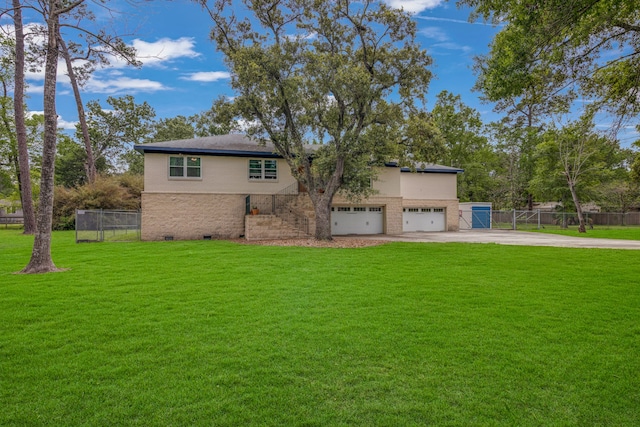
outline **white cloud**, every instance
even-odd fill
[[[25,80],[44,81],[45,76],[44,69],[44,63],[43,66],[36,70],[30,69],[32,70],[27,69],[25,72]],[[59,60],[58,63],[57,70],[56,79],[58,83],[69,83],[69,79],[67,73],[67,69],[66,64],[63,60]]]
[[[299,35],[301,34],[289,35],[285,35],[285,39],[286,38],[293,41],[300,40],[312,40],[317,38],[317,33],[315,32],[310,32],[310,33]]]
[[[33,94],[42,95],[44,92],[44,87],[45,86],[41,85],[28,84],[27,86],[26,84],[26,93],[29,94]]]
[[[125,91],[132,92],[151,92],[168,89],[160,82],[146,79],[125,78],[120,71],[127,68],[128,64],[120,58],[110,56],[109,60],[110,64],[97,69],[83,88],[84,92],[113,94]],[[145,66],[162,67],[168,62],[181,58],[195,58],[201,55],[194,50],[196,42],[192,37],[184,37],[173,39],[164,37],[154,42],[149,42],[139,39],[134,39],[131,45],[136,49],[137,57]],[[25,78],[27,85],[27,93],[41,96],[43,92],[44,66],[43,64],[38,71],[26,71]],[[38,24],[25,24],[25,34],[31,34],[31,43],[41,46],[45,44],[45,39],[42,35],[41,28]],[[67,74],[66,63],[60,58],[57,71],[57,83],[68,87],[70,83]],[[210,75],[195,73],[189,78],[199,81],[212,81],[217,79],[228,78],[228,74]],[[2,25],[0,29],[7,34],[13,35],[13,25]],[[100,77],[100,73],[110,72],[110,78]],[[75,64],[80,66],[80,60]]]
[[[232,76],[229,72],[215,71],[209,72],[198,72],[189,74],[180,78],[183,80],[193,81],[200,82],[214,82],[220,80],[228,79]]]
[[[74,130],[76,129],[76,125],[79,121],[67,121],[63,119],[59,115],[57,123],[58,127],[67,130]]]
[[[64,120],[61,116],[58,116],[57,124],[58,128],[61,128],[67,130],[75,130],[75,127],[78,122],[76,121],[72,121],[74,122]],[[34,116],[39,115],[44,116],[44,111],[40,110],[33,110],[35,111],[30,111],[26,112],[26,114],[27,118],[31,118]]]
[[[440,42],[444,42],[449,40],[449,36],[440,28],[436,27],[426,27],[419,30],[419,33],[427,38],[434,39]]]
[[[182,37],[178,39],[163,38],[153,42],[148,42],[138,39],[133,40],[132,46],[136,49],[136,57],[146,66],[156,66],[161,65],[165,62],[184,57],[189,58],[194,58],[201,55],[194,50],[195,42],[193,38],[187,37]]]
[[[394,8],[400,9],[401,7],[404,11],[412,13],[418,13],[428,9],[432,9],[437,7],[444,3],[444,0],[385,0],[385,3]]]
[[[468,53],[474,50],[469,46],[463,45],[450,41],[448,34],[438,27],[426,27],[420,30],[420,34],[427,38],[433,39],[439,42],[429,46],[433,48],[438,48],[448,50],[456,50],[461,51],[464,53]]]
[[[39,46],[46,46],[46,27],[42,24],[35,22],[30,23],[25,23],[23,27],[23,32],[25,36],[27,44],[31,44]],[[2,25],[1,30],[4,35],[15,39],[15,31],[12,21],[11,23]]]
[[[116,70],[110,70],[109,77],[100,77],[100,73],[94,73],[84,86],[80,89],[84,93],[94,93],[115,94],[127,91],[131,93],[142,92],[154,92],[169,89],[160,82],[147,79],[139,79],[126,77]],[[33,95],[42,95],[45,87],[41,84],[34,84],[34,82],[38,82],[43,80],[43,74],[39,73],[27,73],[25,77],[30,80],[26,87],[26,93]],[[64,87],[70,88],[69,78],[66,74],[66,66],[60,63],[57,80],[58,85],[57,94],[60,95],[70,94],[72,91],[63,89],[60,85]]]
[[[201,55],[194,50],[195,42],[193,38],[187,37],[182,37],[177,39],[163,38],[153,42],[148,42],[138,39],[133,40],[132,45],[136,50],[136,56],[143,64],[143,66],[152,66],[161,67],[166,63],[181,58],[195,58]],[[121,58],[113,56],[107,58],[110,64],[101,68],[113,70],[125,68],[129,65]],[[35,80],[44,80],[44,65],[36,72],[27,72],[24,78]],[[58,77],[59,81],[68,81],[66,74],[66,64],[61,58],[58,65]],[[38,44],[44,45],[44,38],[40,38]],[[82,61],[78,61],[73,65],[81,65]]]
[[[473,49],[469,46],[461,45],[457,43],[451,42],[446,42],[442,43],[437,43],[431,46],[437,48],[439,48],[449,50],[458,50],[463,52],[464,53],[468,53],[473,51]]]
[[[95,78],[91,79],[87,84],[85,88],[87,92],[97,93],[114,94],[125,92],[129,93],[142,92],[153,92],[168,89],[160,82],[144,79],[136,79],[125,77],[119,77],[112,79],[102,80]]]

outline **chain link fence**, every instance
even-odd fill
[[[140,240],[141,220],[141,216],[139,211],[97,210],[76,210],[76,243],[87,242],[118,241],[123,242]]]
[[[579,224],[577,213],[573,212],[559,212],[539,211],[510,210],[508,211],[491,211],[491,227],[497,229],[522,229],[520,230],[547,228],[567,228],[571,226],[576,226]],[[640,212],[618,213],[601,213],[585,212],[583,214],[587,228],[602,227],[627,226],[640,226]]]

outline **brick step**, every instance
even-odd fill
[[[308,237],[305,233],[292,227],[281,218],[276,215],[270,214],[265,215],[247,215],[245,218],[245,238],[248,240],[269,240],[286,239]]]

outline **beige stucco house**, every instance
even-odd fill
[[[142,240],[178,240],[244,237],[248,239],[287,238],[313,235],[315,225],[313,208],[309,197],[293,177],[286,162],[269,145],[263,146],[245,136],[236,134],[138,145],[135,149],[144,154],[145,172],[142,199]],[[371,183],[376,194],[355,204],[338,195],[334,200],[332,208],[332,231],[333,235],[356,234],[399,234],[409,231],[457,231],[459,226],[458,201],[456,196],[457,174],[463,170],[432,164],[413,172],[390,163],[380,171],[377,181]],[[259,215],[250,215],[251,208],[258,208]]]

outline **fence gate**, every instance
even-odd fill
[[[140,211],[98,210],[76,210],[76,243],[85,242],[120,241],[133,241],[140,240]]]
[[[491,206],[472,206],[472,229],[491,229]]]

